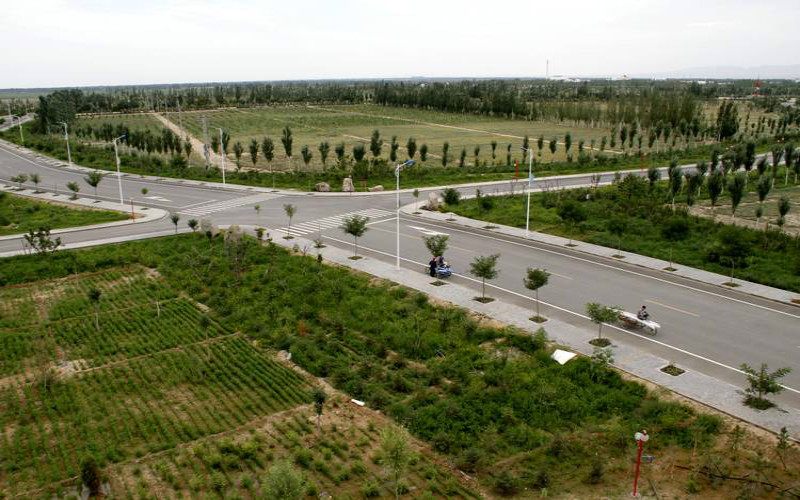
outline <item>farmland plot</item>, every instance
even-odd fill
[[[182,443],[235,428],[260,417],[298,406],[309,401],[305,379],[261,353],[243,337],[212,320],[190,300],[180,297],[157,278],[136,267],[54,281],[0,289],[0,485],[0,491],[19,495],[78,476],[81,459],[89,455],[111,464],[174,448]],[[89,289],[100,290],[100,300],[93,304],[87,297]]]

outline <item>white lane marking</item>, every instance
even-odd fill
[[[798,319],[800,319],[800,316],[761,305],[752,303],[744,300],[726,296],[713,292],[696,288],[689,285],[672,282],[663,278],[652,276],[635,271],[617,267],[607,264],[572,255],[566,254],[553,250],[542,248],[527,244],[470,232],[463,230],[451,228],[446,229],[471,235],[524,247],[536,251],[540,251],[557,255],[599,266],[642,277],[716,297],[742,304]],[[424,224],[439,227],[434,224],[425,222]],[[418,224],[423,222],[416,221]]]
[[[217,212],[220,212],[231,208],[235,208],[247,205],[269,200],[280,197],[282,195],[268,194],[255,194],[255,195],[233,198],[226,200],[193,208],[180,210],[180,213],[191,216],[202,216]]]
[[[568,280],[573,280],[573,278],[568,276],[553,272],[549,270],[545,269],[545,272],[546,270],[548,274],[552,275]]]
[[[668,309],[695,317],[699,317],[699,315],[682,309],[655,301],[650,299],[646,299],[645,302],[657,305]]]
[[[212,200],[207,200],[200,202],[192,204],[187,205],[180,207],[180,211],[181,210],[201,205],[211,203],[217,201],[216,199],[210,199]]]
[[[413,226],[409,225],[410,228],[415,229],[421,232],[427,236],[442,235],[449,236],[449,234],[447,233],[439,232],[430,230],[426,228],[415,226]]]
[[[368,222],[368,225],[380,223],[395,219],[395,213],[381,209],[372,208],[358,211],[341,214],[291,225],[276,229],[276,230],[288,234],[291,230],[291,234],[300,236],[318,232],[323,229],[333,229],[341,226],[345,218],[357,215],[366,216],[372,219],[391,217],[387,219],[379,220]]]
[[[171,202],[172,200],[167,199],[160,196],[146,196],[145,199],[154,200],[164,202]]]
[[[654,339],[617,326],[612,324],[604,323],[605,326],[650,342],[679,352],[743,375],[747,375],[743,371],[712,359]],[[539,302],[544,305],[581,318],[587,320],[591,320],[586,316],[541,300]],[[494,288],[498,290],[506,292],[530,301],[535,303],[535,299],[511,290],[506,289],[486,282],[487,287]],[[385,252],[360,245],[359,248],[394,258],[396,258],[396,255]],[[476,283],[481,283],[480,280],[454,272],[453,275],[472,281]],[[421,266],[425,264],[413,260],[401,257],[401,260]],[[349,245],[352,243],[332,237],[328,237],[329,240]],[[795,393],[800,394],[800,390],[784,385],[780,385],[785,389]]]

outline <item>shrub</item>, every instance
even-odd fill
[[[457,190],[453,188],[445,188],[442,193],[445,204],[450,205],[457,205],[460,201],[461,197],[461,193]]]
[[[362,495],[366,498],[376,498],[380,496],[380,488],[378,484],[374,481],[370,481],[365,483],[361,490]]]
[[[494,482],[494,488],[500,495],[509,496],[516,494],[519,489],[519,480],[507,469],[501,472]]]

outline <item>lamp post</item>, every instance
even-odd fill
[[[397,165],[395,169],[396,183],[396,268],[400,270],[400,195],[399,191],[400,187],[400,173],[403,167],[409,167],[414,165],[414,160],[407,160],[406,162]]]
[[[16,117],[19,129],[21,139],[21,143],[24,147],[24,138],[22,126],[22,121],[20,117]],[[13,119],[14,117],[12,115],[12,126],[13,124]]]
[[[646,430],[644,430],[640,433],[636,432],[634,437],[637,442],[637,457],[635,469],[635,474],[633,488],[633,492],[632,496],[638,499],[638,481],[640,473],[640,466],[643,450],[644,443],[648,441],[649,437]]]
[[[68,162],[70,167],[72,166],[71,153],[68,134],[68,124],[65,122],[58,122],[60,123],[64,126],[65,138],[68,156]]]
[[[534,177],[532,173],[532,164],[533,152],[531,148],[521,147],[521,150],[527,153],[529,158],[529,169],[527,197],[526,220],[526,238],[530,237],[529,236],[530,204],[531,196],[531,192],[533,185]]]
[[[221,165],[222,169],[222,181],[224,186],[226,185],[225,174],[225,146],[223,140],[223,132],[222,128],[216,127],[218,129],[220,138],[220,147],[222,163]]]
[[[114,146],[115,155],[117,171],[118,184],[119,192],[120,204],[124,209],[124,201],[121,180],[120,160],[118,153],[118,141],[126,136],[124,134],[117,138],[112,141]]]

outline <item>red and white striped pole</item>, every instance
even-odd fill
[[[640,472],[640,468],[641,460],[643,452],[643,445],[649,438],[646,430],[644,430],[640,433],[635,433],[635,438],[637,442],[637,457],[635,469],[635,474],[633,488],[633,492],[632,496],[636,498],[640,497],[639,496],[638,491],[638,483]]]

